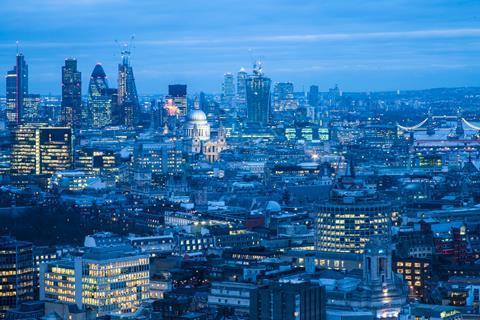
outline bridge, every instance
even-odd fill
[[[466,125],[467,127],[476,131],[480,131],[480,127],[473,124],[462,117],[462,112],[458,108],[457,115],[453,115],[447,116],[449,115],[437,116],[433,115],[430,109],[426,118],[417,124],[412,126],[403,126],[397,123],[397,127],[401,130],[406,132],[410,132],[420,130],[424,130],[423,126],[426,125],[426,130],[428,135],[432,135],[435,134],[435,121],[433,120],[439,119],[446,120],[451,119],[455,119],[457,123],[455,133],[460,136],[464,134],[464,130],[463,125]]]

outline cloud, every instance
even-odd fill
[[[445,38],[471,38],[480,36],[480,28],[460,28],[458,29],[441,29],[379,32],[347,33],[325,33],[309,34],[275,35],[253,36],[247,37],[243,36],[221,37],[190,37],[170,39],[148,39],[135,41],[135,44],[147,47],[178,46],[193,46],[255,43],[255,44],[268,42],[271,43],[302,43],[334,41],[383,40],[422,39]],[[66,48],[70,47],[79,48],[114,46],[114,42],[110,40],[104,41],[81,42],[55,41],[51,42],[29,41],[21,42],[21,47],[34,48]],[[9,42],[0,43],[0,48],[14,48],[17,43]]]

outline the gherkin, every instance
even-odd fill
[[[95,128],[101,128],[110,125],[112,121],[112,94],[108,87],[108,81],[104,70],[101,64],[97,64],[92,72],[89,83],[88,94],[89,117],[91,120],[91,126]]]

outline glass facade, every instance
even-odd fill
[[[0,318],[5,318],[5,314],[7,310],[14,308],[24,301],[33,300],[33,280],[34,276],[33,261],[33,253],[32,244],[27,242],[19,241],[6,237],[0,237]]]
[[[16,175],[41,174],[52,174],[58,171],[70,168],[72,161],[72,136],[70,128],[52,127],[46,127],[38,125],[22,125],[15,130],[13,136],[13,140],[11,162],[11,173]]]
[[[344,204],[328,203],[324,205],[320,206],[316,220],[316,238],[315,245],[316,249],[323,252],[346,253],[351,253],[362,254],[364,250],[365,246],[373,235],[384,235],[388,233],[388,223],[391,210],[389,203],[377,202],[372,203]]]

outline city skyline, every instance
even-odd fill
[[[268,1],[244,3],[238,1],[201,3],[193,1],[157,4],[151,1],[89,1],[64,2],[48,0],[40,8],[27,0],[19,4],[14,1],[4,1],[2,9],[6,14],[0,25],[3,31],[0,37],[0,67],[5,74],[13,66],[17,40],[29,66],[32,92],[61,94],[61,68],[65,58],[76,57],[84,86],[81,93],[85,94],[90,73],[97,62],[101,62],[112,86],[117,81],[117,67],[121,59],[121,43],[135,34],[132,62],[139,94],[165,93],[170,83],[187,83],[191,92],[220,92],[224,72],[236,73],[243,66],[250,72],[253,59],[260,58],[264,61],[265,73],[274,82],[294,82],[296,91],[307,90],[310,84],[317,84],[323,92],[337,83],[346,91],[371,91],[421,89],[439,87],[480,86],[477,75],[480,67],[475,58],[480,52],[478,18],[474,13],[480,9],[480,4],[474,1],[391,1],[387,3],[363,2],[361,9],[351,1],[318,3],[314,1],[305,1],[300,4],[293,1]],[[0,91],[5,92],[5,82],[0,82]]]

